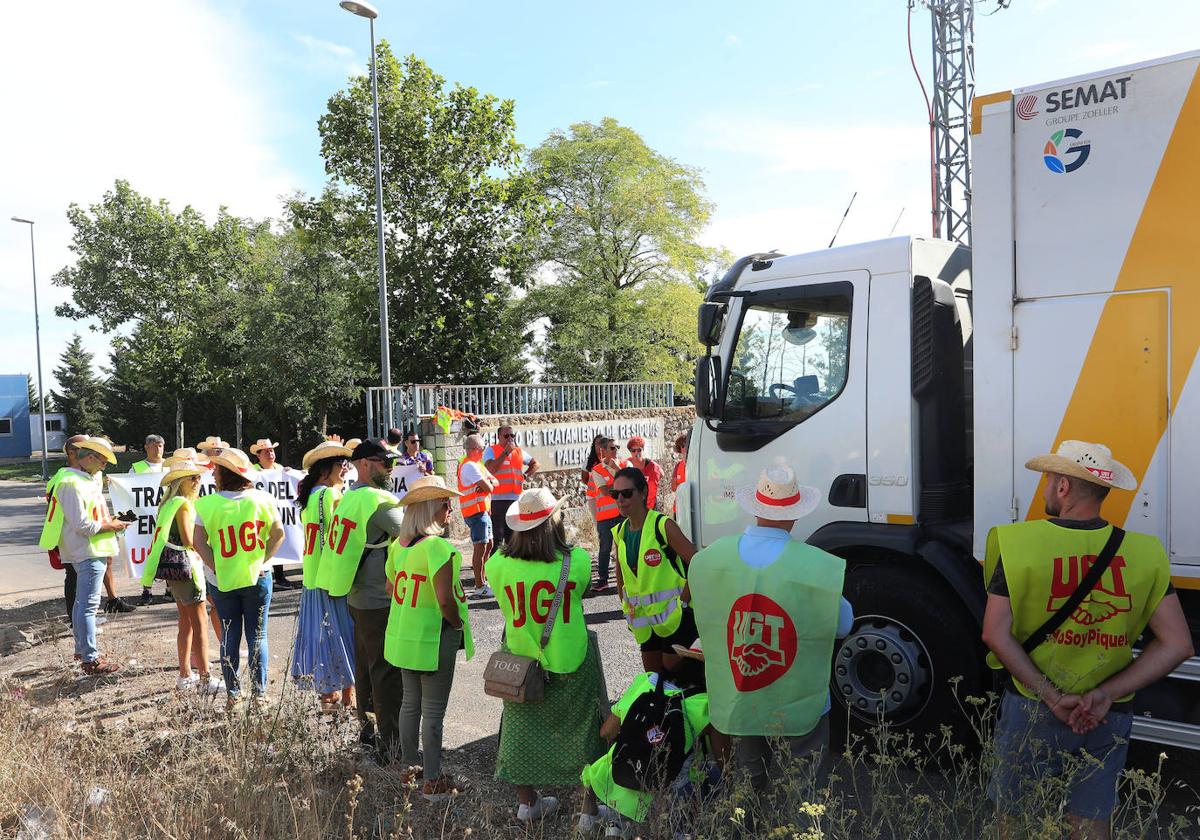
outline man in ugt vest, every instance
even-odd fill
[[[1116,803],[1116,782],[1125,762],[1132,721],[1129,706],[1133,693],[1166,675],[1193,653],[1189,630],[1178,599],[1171,586],[1169,559],[1156,536],[1126,532],[1107,570],[1081,604],[1028,655],[1021,645],[1067,601],[1102,551],[1113,529],[1101,516],[1101,504],[1111,489],[1136,490],[1138,481],[1102,444],[1064,440],[1055,454],[1034,457],[1025,468],[1045,474],[1045,512],[1051,518],[994,527],[988,535],[984,578],[990,581],[983,630],[990,667],[1009,671],[995,736],[1000,760],[988,793],[1002,813],[1015,815],[1027,806],[1021,801],[1022,787],[1044,775],[1062,775],[1065,755],[1090,756],[1070,784],[1068,807],[1072,837],[1108,838],[1110,817]],[[1131,649],[1148,624],[1154,635],[1135,661]]]
[[[755,791],[766,791],[779,768],[771,741],[785,744],[794,760],[806,759],[816,771],[829,743],[829,678],[835,638],[848,634],[854,619],[851,606],[842,596],[845,560],[789,537],[795,521],[812,512],[820,502],[820,490],[799,485],[791,468],[781,465],[763,471],[756,486],[744,487],[736,493],[738,504],[756,520],[743,534],[725,537],[694,555],[689,569],[690,593],[703,650],[712,726],[723,735],[737,736],[735,750],[737,765],[749,773]]]
[[[525,480],[537,472],[539,465],[536,459],[523,451],[516,443],[516,434],[511,425],[502,425],[497,431],[497,443],[485,448],[483,457],[486,468],[499,482],[491,496],[491,517],[494,533],[494,544],[501,547],[507,540],[510,531],[507,525],[506,515],[509,509],[522,493]]]
[[[323,550],[316,585],[334,596],[346,596],[355,631],[355,684],[361,743],[373,747],[380,763],[388,763],[399,750],[398,718],[404,690],[400,671],[386,660],[384,653],[390,602],[385,571],[389,543],[399,533],[404,514],[391,490],[391,472],[398,453],[380,441],[368,439],[357,444],[349,456],[358,480],[342,495],[330,531],[330,542]],[[367,714],[374,711],[374,722]]]

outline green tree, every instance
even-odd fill
[[[154,383],[154,369],[142,368],[143,361],[135,349],[140,338],[140,325],[130,337],[118,335],[113,338],[108,364],[105,368],[104,399],[106,411],[106,431],[116,443],[140,448],[149,433],[162,433],[171,426],[174,410],[173,401],[167,400]]]
[[[84,348],[80,335],[75,333],[60,357],[60,363],[53,371],[58,387],[52,394],[55,403],[66,416],[67,428],[76,433],[96,435],[105,430],[104,386],[93,368],[93,355]]]
[[[553,272],[554,280],[534,291],[530,298],[531,313],[548,319],[548,330],[539,355],[549,378],[616,380],[665,377],[674,379],[683,391],[690,391],[690,366],[700,349],[695,337],[695,307],[700,301],[705,275],[721,256],[697,241],[713,207],[703,196],[703,183],[698,172],[652,150],[636,132],[607,117],[598,124],[585,122],[572,125],[568,133],[554,132],[529,156],[531,174],[545,194],[552,221],[541,228],[535,255]]]
[[[29,411],[31,415],[38,414],[42,411],[36,383],[31,374],[27,374],[27,382]],[[49,394],[46,394],[46,413],[54,411]]]
[[[377,51],[391,361],[397,382],[459,382],[512,381],[527,376],[519,342],[523,332],[509,331],[512,289],[525,287],[532,264],[529,233],[541,220],[539,197],[521,166],[521,148],[515,139],[514,104],[460,85],[449,86],[420,59],[410,56],[400,63],[384,41]],[[319,124],[326,169],[346,191],[361,226],[374,226],[375,195],[370,82],[360,75],[330,99]],[[377,305],[371,302],[372,286],[359,288],[356,310],[363,315],[357,326],[360,335],[378,334]]]

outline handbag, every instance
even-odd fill
[[[193,571],[191,559],[186,549],[167,542],[162,551],[154,579],[168,581],[175,581],[192,580]]]
[[[547,676],[538,658],[518,655],[498,650],[490,656],[484,672],[484,694],[515,703],[538,702],[544,698]],[[544,649],[549,640],[563,597],[569,572],[569,557],[564,553],[560,577],[541,638],[539,648]]]

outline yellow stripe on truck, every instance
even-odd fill
[[[982,108],[986,105],[1011,99],[1012,91],[1005,91],[973,97],[971,105],[971,113],[970,134],[975,135],[980,133],[982,129]]]
[[[1169,411],[1177,405],[1200,343],[1200,279],[1192,277],[1200,243],[1194,227],[1200,214],[1200,90],[1194,75],[1114,286],[1115,293],[1170,286],[1173,328],[1170,334],[1170,383],[1158,381],[1146,371],[1167,368],[1153,360],[1168,335],[1165,293],[1115,295],[1106,301],[1076,386],[1050,452],[1064,439],[1079,439],[1105,443],[1141,482],[1167,426]],[[1115,491],[1105,503],[1105,515],[1110,521],[1125,522],[1136,493]],[[1042,516],[1042,482],[1030,503],[1027,518]],[[1149,405],[1144,402],[1160,402],[1163,391],[1169,393],[1169,405]]]

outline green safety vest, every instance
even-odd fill
[[[190,501],[184,496],[175,496],[160,506],[156,514],[156,526],[151,548],[145,560],[141,582],[144,587],[152,586],[162,553],[168,542],[173,522],[180,508]],[[193,564],[192,579],[197,588],[203,590],[204,586],[202,570]]]
[[[221,591],[227,592],[256,585],[266,560],[266,543],[271,523],[279,517],[274,498],[260,491],[247,490],[241,499],[228,499],[216,491],[201,497],[194,504],[207,535],[207,541],[213,555],[217,585]]]
[[[330,596],[339,597],[347,595],[352,585],[366,547],[366,531],[369,520],[379,508],[396,506],[399,502],[391,492],[367,486],[346,491],[341,498],[337,510],[330,523],[327,544],[323,550],[314,585],[327,591]]]
[[[652,633],[664,637],[672,635],[680,626],[683,613],[681,598],[687,579],[668,556],[669,548],[666,543],[664,529],[660,535],[659,520],[663,515],[650,509],[642,526],[636,573],[632,571],[628,561],[624,537],[628,522],[623,520],[614,530],[613,535],[624,592],[624,606],[627,623],[639,645],[645,643]]]
[[[46,493],[47,497],[52,496],[54,489],[63,476],[72,468],[68,467],[60,467],[48,481],[46,487]]]
[[[50,498],[38,545],[47,551],[58,547],[65,518],[61,507],[60,496],[64,487],[72,487],[79,496],[88,516],[95,521],[105,521],[107,512],[100,483],[93,478],[84,476],[69,468],[62,468],[49,482]],[[112,532],[95,533],[89,540],[91,557],[105,558],[117,555],[119,551],[119,542],[116,534]]]
[[[1083,695],[1132,663],[1132,648],[1167,591],[1170,581],[1170,563],[1162,544],[1152,535],[1127,532],[1107,570],[1087,598],[1030,656],[1039,671],[1064,693]],[[1013,618],[1011,633],[1017,640],[1025,640],[1067,601],[1100,553],[1111,532],[1111,526],[1093,530],[1064,527],[1043,519],[994,527],[989,533],[985,558],[985,580],[990,582],[998,561],[1002,559]],[[1034,700],[1038,694],[1014,679],[1017,689]],[[987,656],[989,666],[997,670],[1003,667],[993,653]]]
[[[820,721],[828,696],[832,654],[838,624],[845,560],[798,541],[791,541],[772,564],[756,568],[743,563],[739,554],[739,534],[722,538],[695,555],[689,568],[689,581],[698,630],[705,653],[705,667],[713,726],[724,734],[797,736],[809,733]]]
[[[462,557],[450,542],[440,537],[430,536],[407,548],[394,541],[389,548],[385,572],[392,586],[392,598],[385,635],[384,655],[387,661],[395,667],[428,672],[437,670],[443,618],[435,593],[433,578],[442,567],[450,562],[454,596],[463,628],[463,642],[467,661],[472,658],[474,651],[468,616],[467,600],[458,574]]]
[[[504,641],[506,650],[514,654],[538,659],[547,671],[555,673],[572,673],[580,667],[586,655],[588,640],[581,599],[591,577],[591,557],[583,548],[573,547],[570,554],[570,564],[564,596],[546,647],[541,649],[540,642],[561,572],[561,561],[546,562],[517,559],[496,551],[487,562],[488,579],[496,593],[505,622]]]
[[[140,474],[151,472],[151,466],[149,462],[145,460],[141,460],[131,465],[131,473]],[[157,466],[161,467],[163,462],[160,462]],[[163,471],[161,468],[159,472]]]
[[[330,530],[333,522],[333,513],[341,497],[341,491],[324,486],[312,491],[301,514],[303,539],[302,574],[303,587],[310,589],[317,588],[316,584],[322,553],[328,546]]]

